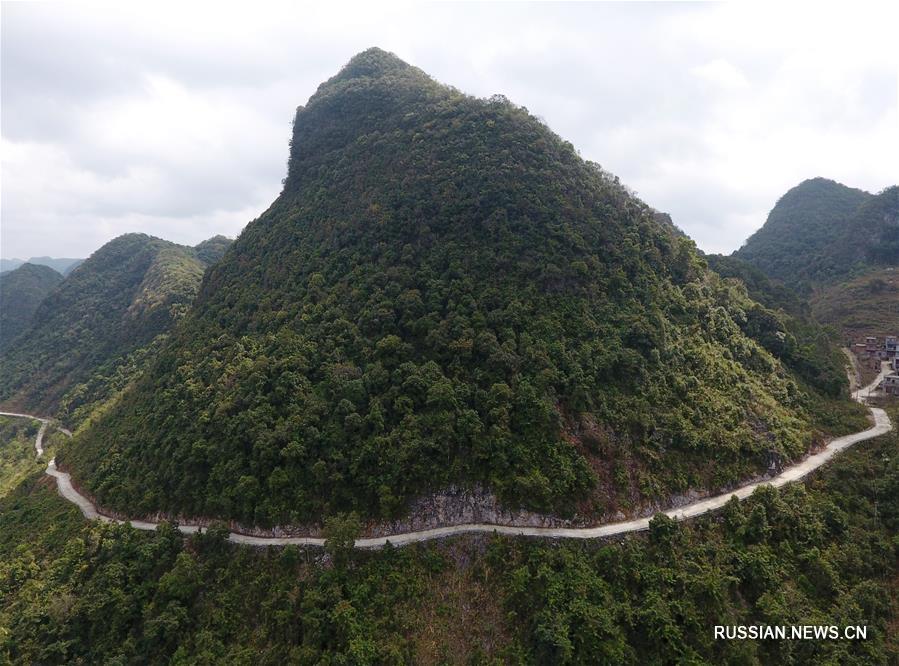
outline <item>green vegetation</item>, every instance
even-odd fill
[[[897,439],[894,433],[841,456],[807,485],[790,486],[780,491],[763,487],[746,503],[731,502],[719,516],[680,525],[661,515],[652,520],[648,540],[636,539],[596,549],[586,545],[499,542],[490,555],[492,564],[508,568],[502,581],[504,609],[523,624],[529,660],[542,663],[601,663],[888,664],[899,658],[895,627],[899,617],[899,538],[899,457],[895,456]],[[864,625],[869,629],[866,641],[715,641],[713,625],[758,625]]]
[[[856,273],[870,266],[899,266],[899,186],[891,186],[862,204],[851,219],[849,231],[835,249],[835,256],[840,263],[850,266],[850,273]]]
[[[36,454],[34,446],[34,440],[39,428],[39,422],[27,419],[0,416],[0,497],[4,496],[36,470]],[[44,464],[40,462],[40,467],[43,468]]]
[[[819,285],[811,297],[811,307],[817,318],[838,328],[848,337],[857,338],[864,335],[880,335],[895,334],[899,327],[899,292],[896,288],[894,270],[899,264],[899,187],[891,187],[864,203],[850,221],[850,234],[832,250],[836,262],[852,268],[842,280]]]
[[[205,266],[211,266],[219,261],[233,241],[225,236],[217,235],[202,242],[193,248],[197,257]]]
[[[260,524],[318,521],[331,514],[355,511],[364,519],[400,516],[412,498],[453,484],[482,484],[508,505],[567,514],[609,514],[694,488],[720,488],[763,470],[773,461],[798,458],[821,436],[809,426],[808,396],[765,347],[779,330],[738,285],[726,283],[705,268],[693,245],[596,165],[589,163],[530,114],[499,97],[481,101],[445,87],[390,55],[373,49],[356,57],[297,111],[285,191],[263,216],[249,225],[205,280],[194,307],[163,346],[149,370],[63,452],[62,463],[106,506],[139,513],[160,510],[235,519]]]
[[[758,302],[749,309],[741,325],[743,332],[759,342],[774,356],[787,366],[805,389],[805,407],[812,416],[811,421],[818,427],[831,434],[843,434],[863,429],[867,411],[860,405],[845,400],[846,375],[845,364],[846,360],[839,347],[843,342],[835,331],[818,323],[809,306],[794,291],[774,280],[769,280],[761,270],[734,256],[706,255],[709,266],[723,277],[744,284],[749,297]]]
[[[894,433],[847,450],[804,485],[762,490],[744,503],[731,502],[720,514],[682,524],[656,516],[648,533],[606,543],[469,537],[376,552],[348,551],[341,544],[357,528],[351,515],[330,521],[330,556],[319,549],[258,549],[227,544],[220,528],[187,539],[166,525],[153,535],[122,526],[83,522],[76,508],[60,499],[44,479],[35,475],[0,502],[0,662],[33,663],[370,664],[573,663],[608,664],[717,663],[764,664],[891,664],[899,658],[897,637],[899,578],[899,437]],[[865,625],[867,641],[714,641],[714,625]]]
[[[861,341],[865,335],[883,336],[896,334],[899,329],[899,276],[893,267],[875,269],[856,278],[822,288],[811,297],[811,307],[815,317],[822,321],[831,322],[853,341]]]
[[[846,275],[850,267],[838,263],[834,256],[840,245],[846,242],[852,227],[849,221],[861,205],[873,197],[869,193],[822,178],[816,178],[805,181],[788,192],[780,199],[770,213],[763,227],[753,234],[734,255],[756,266],[767,275],[788,284],[805,295],[817,284]]]
[[[4,350],[20,333],[28,328],[39,305],[49,293],[61,283],[63,279],[59,273],[49,267],[26,263],[13,270],[0,273],[0,351]]]
[[[899,264],[899,187],[893,186],[874,196],[824,179],[817,178],[803,183],[784,195],[771,212],[767,221],[734,256],[756,266],[769,277],[789,285],[809,300],[815,317],[849,337],[874,334],[893,334],[899,327],[899,300],[893,284],[892,269]],[[787,287],[777,286],[777,290],[790,291]]]
[[[197,293],[206,265],[199,257],[200,251],[140,234],[130,234],[117,238],[100,248],[47,297],[36,311],[30,329],[0,357],[0,399],[46,414],[53,414],[62,407],[62,417],[84,416],[96,402],[108,399],[136,375],[148,348],[184,314]],[[206,260],[214,260],[227,240],[218,237],[198,246]]]

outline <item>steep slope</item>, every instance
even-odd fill
[[[20,405],[44,413],[55,413],[67,391],[96,376],[109,376],[120,360],[147,345],[164,332],[184,313],[196,294],[206,266],[197,257],[193,249],[141,234],[128,234],[109,242],[92,255],[41,303],[34,316],[31,327],[0,357],[0,399],[12,405]]]
[[[808,427],[802,392],[779,362],[739,326],[754,305],[743,289],[708,272],[690,241],[677,235],[610,175],[579,158],[575,150],[525,111],[498,97],[481,101],[447,88],[389,54],[373,49],[357,56],[297,111],[285,189],[271,207],[247,228],[205,279],[197,301],[147,372],[107,413],[82,432],[59,459],[102,504],[131,512],[165,511],[226,517],[263,524],[317,520],[329,513],[353,509],[372,517],[396,517],[417,496],[460,485],[487,487],[509,506],[585,515],[623,510],[693,488],[720,487],[804,453],[815,436]]]
[[[786,193],[775,205],[762,228],[755,232],[734,255],[759,268],[769,276],[789,283],[796,281],[806,282],[828,279],[842,269],[828,261],[836,241],[846,236],[849,220],[863,203],[872,197],[869,193],[823,178],[814,178],[803,182]]]
[[[62,282],[63,278],[58,272],[49,267],[27,263],[11,271],[0,273],[0,351],[7,347],[12,340],[28,327],[39,305],[50,292]]]
[[[745,284],[748,294],[757,303],[748,310],[743,330],[789,367],[800,377],[818,391],[834,397],[839,396],[845,384],[844,358],[839,349],[840,340],[830,340],[828,334],[812,315],[810,306],[790,289],[775,281],[769,280],[761,270],[733,256],[709,255],[705,258],[713,270],[723,277],[738,280]]]

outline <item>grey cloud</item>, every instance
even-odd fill
[[[3,183],[0,238],[3,256],[48,254],[85,255],[119,232],[142,231],[182,242],[196,242],[216,232],[233,234],[271,202],[284,175],[292,111],[356,52],[374,44],[393,51],[444,82],[480,96],[501,92],[541,117],[585,156],[615,172],[650,204],[666,211],[707,250],[734,250],[760,223],[779,195],[804,178],[824,174],[873,191],[897,180],[896,117],[896,59],[883,16],[862,35],[854,27],[866,18],[816,12],[813,35],[803,14],[760,9],[758,16],[728,5],[654,4],[439,4],[420,6],[259,7],[245,13],[224,5],[212,12],[199,5],[80,8],[64,5],[4,4],[2,29]]]

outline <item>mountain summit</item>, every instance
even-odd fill
[[[769,276],[809,291],[824,284],[835,282],[878,265],[895,265],[898,253],[899,206],[897,202],[898,187],[888,188],[876,196],[822,177],[801,182],[782,196],[771,211],[764,225],[750,237],[734,255],[758,267]]]
[[[218,264],[209,269],[194,305],[143,377],[59,456],[80,483],[109,508],[231,518],[263,525],[316,521],[334,512],[355,510],[372,519],[402,516],[413,498],[458,486],[487,488],[506,505],[571,515],[624,510],[692,488],[719,488],[805,452],[811,443],[801,388],[764,346],[746,334],[780,342],[778,323],[739,289],[708,271],[689,240],[678,235],[611,175],[589,162],[527,111],[499,97],[479,100],[442,85],[388,53],[373,48],[353,58],[339,74],[322,85],[296,115],[284,191],[262,216],[249,224]]]

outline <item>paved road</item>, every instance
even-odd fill
[[[355,541],[356,548],[375,549],[390,543],[397,546],[468,533],[493,533],[537,537],[591,539],[647,530],[651,519],[647,517],[585,528],[561,528],[519,527],[485,524],[468,524],[397,534],[387,537],[361,538]],[[824,464],[839,452],[859,442],[876,437],[891,431],[893,426],[885,411],[879,408],[869,407],[876,423],[872,427],[860,432],[834,439],[821,451],[784,470],[777,476],[764,481],[750,483],[733,491],[700,500],[687,505],[665,511],[665,515],[675,519],[692,518],[721,508],[734,496],[741,500],[749,497],[756,488],[763,485],[778,487],[797,481]],[[156,529],[157,523],[137,520],[123,521],[103,515],[91,501],[79,493],[72,485],[70,475],[57,469],[54,460],[49,461],[46,473],[56,478],[59,492],[63,497],[77,505],[87,519],[108,522],[128,522],[136,529],[151,531]],[[324,539],[311,537],[260,537],[231,532],[229,536],[231,542],[256,546],[310,545],[320,546],[324,544]],[[884,364],[882,371],[872,383],[858,391],[857,399],[864,403],[889,371],[889,364]],[[43,423],[35,443],[38,458],[44,453],[40,445],[49,420],[22,414],[0,412],[0,415],[38,419]],[[179,530],[187,534],[194,533],[202,529],[195,525],[179,525]],[[69,431],[59,429],[71,437]]]

